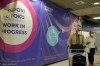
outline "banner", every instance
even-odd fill
[[[0,0],[0,66],[41,66],[46,64],[55,62],[63,60],[68,59],[68,55],[67,40],[71,32],[72,33],[74,30],[74,28],[79,21],[79,19],[78,17],[67,10],[65,10],[54,5],[50,3],[46,0],[40,0],[34,1],[36,0],[30,0],[30,3],[29,0]]]
[[[32,2],[37,14],[39,22],[39,30],[40,36],[39,34],[41,41],[40,41],[42,53],[41,59],[42,57],[42,65],[43,65],[59,61],[63,60],[68,59],[68,51],[67,44],[67,40],[70,34],[71,31],[72,33],[72,30],[70,29],[74,28],[71,26],[75,26],[73,25],[79,22],[79,18],[78,17],[67,10],[65,10],[56,6],[52,4],[46,0],[41,0],[43,1],[39,0],[35,1],[33,0]]]
[[[40,46],[38,32],[38,22],[36,13],[34,7],[32,7],[31,2],[30,4],[29,0],[0,0],[0,66],[41,66],[40,59],[40,54],[41,51]],[[39,53],[38,51],[39,51],[40,51]]]

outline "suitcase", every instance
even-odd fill
[[[70,49],[84,49],[84,46],[81,44],[74,44],[76,45],[72,44],[71,45]]]
[[[73,57],[72,66],[86,66],[86,57],[80,54],[75,55]]]
[[[74,45],[72,44],[70,48],[71,49],[71,53],[84,53],[84,48],[82,44],[78,44]]]

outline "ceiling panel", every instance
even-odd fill
[[[93,7],[92,3],[97,2],[99,2],[100,0],[48,0],[51,2],[63,7],[64,8],[72,8],[73,10],[77,10],[86,8]],[[81,5],[77,5],[74,3],[79,1],[82,1],[86,3]]]
[[[93,20],[92,18],[98,16],[100,16],[100,5],[93,6],[95,5],[91,4],[95,2],[100,2],[100,0],[47,0],[51,2],[51,3],[55,3],[54,4],[61,7],[65,9],[70,9],[71,11],[72,12],[77,15],[80,16],[86,16],[91,18],[87,18],[88,19],[95,22],[100,22],[100,20]],[[78,5],[74,4],[80,1],[84,2],[82,3],[84,4]]]

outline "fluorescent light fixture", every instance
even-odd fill
[[[100,17],[93,17],[93,19],[100,19]]]
[[[83,1],[78,1],[74,3],[77,5],[82,5],[86,3]]]
[[[95,2],[95,3],[92,4],[94,5],[99,5],[100,3],[99,2]]]

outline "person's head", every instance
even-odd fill
[[[94,37],[94,33],[95,32],[91,31],[89,33],[91,37]]]
[[[82,26],[80,24],[79,26],[78,24],[77,29],[78,32],[82,30]]]
[[[76,34],[81,34],[80,31],[82,30],[82,26],[81,25],[77,25],[76,32]]]

